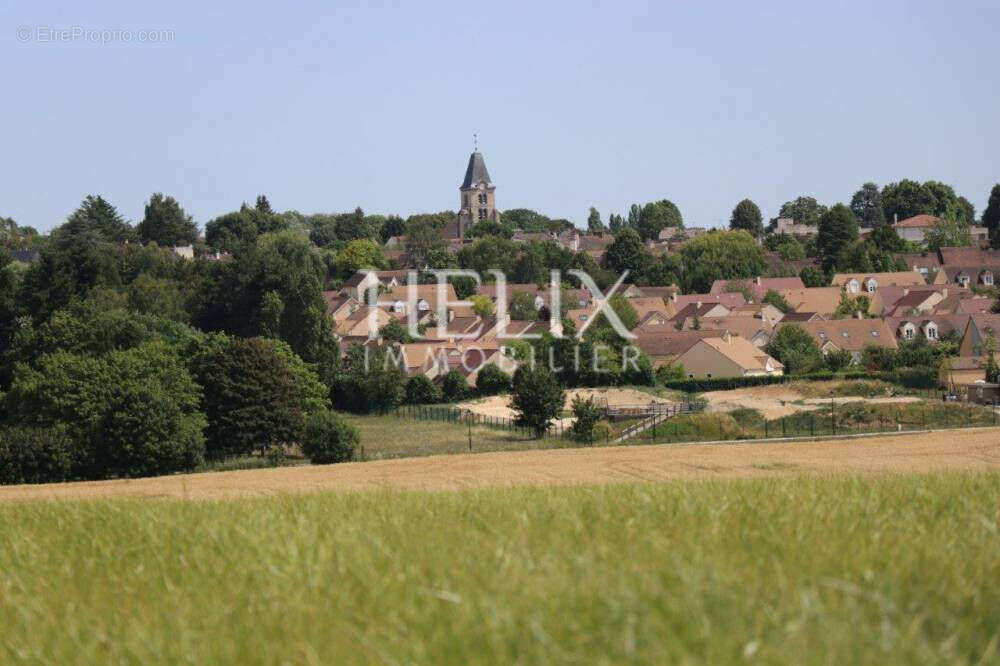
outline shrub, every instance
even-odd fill
[[[408,378],[405,389],[405,402],[408,404],[433,404],[441,401],[442,397],[441,390],[429,379],[424,375],[418,374]]]
[[[470,390],[465,376],[458,369],[452,369],[444,377],[442,381],[442,393],[443,397],[446,402],[458,402],[468,397]]]
[[[843,350],[830,350],[825,356],[825,366],[832,372],[837,372],[849,366],[853,363],[853,356],[849,351]]]
[[[348,461],[352,459],[360,438],[358,430],[334,412],[328,411],[323,411],[310,416],[306,423],[304,436],[301,442],[302,452],[315,464],[327,464]]]
[[[595,427],[602,415],[601,411],[594,402],[592,398],[583,399],[580,395],[573,399],[572,408],[575,419],[570,431],[571,438],[580,442],[593,442],[595,433]]]
[[[662,384],[669,382],[680,381],[686,379],[686,372],[682,364],[669,364],[657,368],[655,372],[657,383]]]
[[[479,371],[476,381],[476,392],[480,395],[486,396],[509,392],[511,387],[511,376],[504,372],[495,363],[487,363]]]
[[[0,432],[0,484],[43,483],[67,481],[72,478],[73,456],[73,443],[63,430],[56,428],[39,428],[1,427]]]

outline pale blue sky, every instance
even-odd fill
[[[277,209],[332,213],[361,205],[367,212],[409,214],[457,207],[457,191],[476,131],[503,208],[526,207],[583,224],[591,204],[603,213],[624,212],[630,203],[667,197],[678,203],[688,225],[722,225],[737,201],[749,195],[770,218],[783,201],[808,193],[827,203],[845,200],[865,180],[938,179],[952,184],[982,212],[990,187],[1000,179],[1000,8],[996,2],[758,3],[658,2],[390,2],[265,3],[105,2],[0,2],[0,70],[4,95],[0,107],[0,214],[46,230],[61,222],[87,193],[101,193],[136,221],[150,192],[173,194],[200,224],[264,192]],[[18,41],[18,27],[174,30],[174,39],[166,44],[57,42]]]

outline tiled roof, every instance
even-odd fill
[[[893,226],[904,228],[920,228],[929,227],[941,219],[940,218],[926,214],[921,214],[900,221]]]
[[[829,342],[842,350],[857,352],[862,351],[864,347],[871,344],[893,348],[897,347],[895,335],[883,319],[843,319],[817,322],[799,322],[791,324],[802,328],[811,335],[820,347]],[[778,326],[786,325],[782,322]]]

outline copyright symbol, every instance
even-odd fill
[[[16,34],[17,40],[22,43],[30,41],[32,36],[32,29],[27,26],[22,26],[16,29]]]

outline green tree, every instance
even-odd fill
[[[799,276],[807,288],[829,286],[829,281],[821,270],[814,266],[806,266],[800,271]]]
[[[732,212],[730,222],[730,230],[744,230],[750,233],[753,237],[758,238],[763,235],[764,231],[761,212],[758,206],[750,199],[744,199],[738,203]]]
[[[1000,183],[994,185],[990,193],[987,206],[982,215],[982,224],[989,229],[991,239],[995,241],[1000,237],[997,230],[1000,230]]]
[[[144,219],[136,226],[136,231],[140,240],[145,243],[154,242],[163,247],[193,245],[198,239],[198,228],[192,219],[172,196],[165,196],[161,193],[154,193],[150,198],[145,207]]]
[[[848,207],[842,204],[836,204],[822,215],[819,221],[817,240],[821,261],[825,271],[832,271],[842,259],[842,255],[849,245],[858,239],[859,232],[857,222],[853,214]]]
[[[59,351],[43,356],[35,366],[20,365],[16,372],[7,404],[11,407],[12,422],[28,427],[65,428],[75,444],[73,475],[82,478],[105,478],[113,476],[145,476],[192,469],[202,460],[205,444],[203,433],[206,418],[199,409],[200,390],[176,353],[163,343],[152,343],[125,350],[117,350],[98,356]]]
[[[694,293],[704,293],[709,291],[713,282],[719,279],[746,279],[761,275],[766,271],[767,263],[763,250],[748,232],[741,230],[705,234],[683,244],[679,252],[683,264],[687,291]]]
[[[207,455],[215,459],[236,455],[245,455],[295,443],[301,440],[306,417],[319,409],[308,401],[299,378],[288,357],[279,350],[280,342],[262,338],[224,338],[216,341],[201,354],[198,363],[198,378],[204,390],[204,410],[208,418],[207,441]]]
[[[571,438],[579,442],[593,443],[595,428],[602,416],[602,411],[595,403],[592,398],[585,399],[581,396],[575,396],[572,405],[572,409],[575,419],[570,431]]]
[[[499,394],[509,392],[511,388],[511,376],[503,371],[494,363],[487,363],[479,370],[476,380],[476,393],[483,396]]]
[[[443,378],[441,383],[442,395],[445,402],[458,402],[464,400],[469,396],[470,390],[465,375],[457,369],[451,369]]]
[[[360,439],[359,430],[336,414],[327,410],[323,410],[307,418],[301,444],[302,453],[314,464],[327,464],[343,462],[352,460]]]
[[[802,243],[797,240],[793,237],[789,237],[788,239],[784,240],[777,246],[776,250],[780,258],[785,261],[797,261],[806,259],[806,251]]]
[[[882,204],[882,196],[877,185],[872,182],[866,182],[855,192],[851,199],[850,208],[853,213],[863,228],[871,228],[883,226],[887,223]]]
[[[380,329],[379,334],[382,339],[387,342],[394,342],[402,344],[409,344],[412,340],[407,327],[399,319],[394,319]]]
[[[797,223],[815,226],[819,224],[820,219],[827,210],[827,207],[817,202],[815,198],[806,196],[802,196],[790,201],[784,203],[781,208],[779,213],[779,217],[792,219]]]
[[[385,267],[385,260],[382,248],[371,240],[363,239],[349,241],[343,249],[337,253],[337,265],[340,276],[345,278],[362,269],[377,269]]]
[[[476,294],[471,297],[472,307],[476,315],[483,318],[492,317],[496,312],[496,307],[491,299],[487,296],[483,294]]]
[[[531,321],[537,320],[539,316],[539,312],[535,305],[535,297],[528,292],[518,291],[509,295],[508,300],[508,314],[512,320]]]
[[[207,244],[216,249],[231,252],[242,250],[256,243],[258,237],[264,234],[286,230],[289,226],[288,221],[280,216],[242,204],[239,211],[231,212],[215,218],[205,224],[205,236]]]
[[[933,252],[942,247],[967,247],[972,245],[972,239],[969,223],[965,221],[963,211],[959,210],[958,206],[953,205],[945,215],[937,220],[925,233],[925,241],[927,249]]]
[[[822,366],[824,362],[823,355],[813,338],[801,327],[793,324],[780,326],[765,348],[767,353],[782,363],[787,373],[808,373]]]
[[[552,420],[560,414],[565,402],[564,390],[555,377],[548,369],[541,366],[533,368],[528,365],[523,365],[515,371],[512,380],[511,408],[515,411],[518,424],[532,429],[538,439],[547,431]]]
[[[85,237],[98,242],[121,243],[135,239],[135,231],[118,212],[116,208],[100,196],[88,195],[62,226],[52,230],[51,238],[64,247],[75,238]]]
[[[442,390],[423,374],[415,374],[407,380],[405,388],[405,402],[408,404],[432,404],[442,402]]]
[[[777,291],[769,289],[762,300],[762,302],[772,305],[783,313],[788,313],[793,309],[784,297]]]
[[[589,233],[597,233],[604,230],[604,225],[597,209],[591,206],[587,221]]]
[[[630,269],[633,280],[646,274],[653,261],[653,257],[646,248],[638,232],[631,228],[626,228],[617,234],[614,241],[608,245],[603,261],[606,268],[618,274]]]
[[[683,218],[677,206],[669,200],[665,199],[659,201],[648,203],[642,207],[639,216],[637,228],[642,238],[646,240],[657,239],[661,230],[667,227],[683,227]]]

